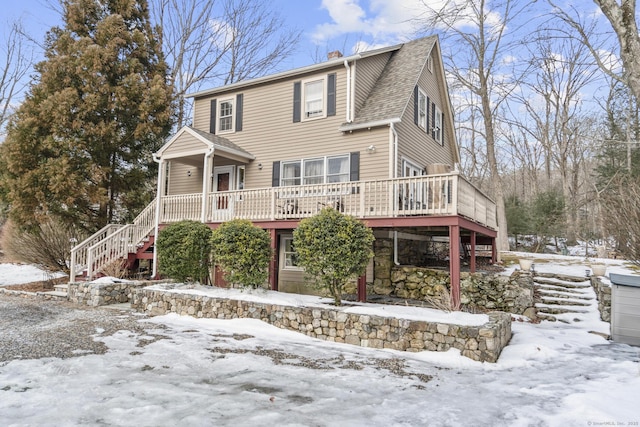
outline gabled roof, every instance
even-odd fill
[[[255,156],[232,142],[226,138],[196,129],[189,126],[184,126],[178,132],[153,155],[157,158],[161,158],[164,152],[179,140],[183,134],[188,133],[203,143],[203,149],[198,151],[204,152],[211,150],[236,159],[246,161],[254,160]],[[184,153],[187,154],[196,154],[194,153]]]
[[[352,122],[343,125],[342,130],[358,129],[362,124],[386,124],[399,121],[405,110],[420,76],[426,65],[429,56],[437,40],[437,36],[430,36],[399,45],[393,53],[376,84],[363,105]]]
[[[293,69],[261,77],[244,80],[224,86],[204,90],[184,95],[188,98],[197,98],[223,92],[235,90],[282,79],[317,71],[334,68],[343,65],[345,61],[351,62],[359,59],[384,53],[400,49],[404,45],[400,44],[392,46],[385,47],[348,56],[331,59],[327,61]]]

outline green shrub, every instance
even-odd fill
[[[344,215],[331,208],[324,208],[321,212],[313,217],[302,220],[293,234],[293,243],[298,256],[298,265],[304,267],[306,275],[313,280],[318,288],[328,291],[334,299],[336,305],[340,305],[343,288],[349,280],[354,279],[363,274],[369,261],[373,256],[372,246],[374,239],[373,232],[361,222],[350,216]]]
[[[211,251],[211,230],[207,225],[194,221],[183,221],[172,224],[160,231],[156,244],[158,253],[160,272],[165,275],[175,280],[189,282],[198,282],[202,284],[209,284],[209,274]]]
[[[255,288],[264,285],[268,278],[268,267],[272,257],[271,240],[268,232],[254,225],[248,220],[235,219],[224,223],[212,232],[211,241],[216,264],[221,268],[227,282]]]

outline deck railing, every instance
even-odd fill
[[[497,228],[495,203],[457,173],[393,179],[267,188],[221,192],[208,194],[205,200],[205,221],[213,223],[238,218],[260,221],[298,219],[312,216],[328,205],[346,214],[361,218],[412,216],[440,216],[461,215],[488,227]],[[156,201],[152,201],[130,225],[108,225],[75,247],[71,253],[71,279],[86,268],[88,278],[92,278],[109,264],[135,252],[141,243],[152,231],[155,225]],[[163,196],[160,201],[160,223],[170,223],[188,219],[201,221],[203,213],[203,193]]]
[[[86,270],[87,277],[91,279],[98,272],[113,261],[126,256],[129,252],[135,252],[138,244],[148,237],[155,225],[156,203],[154,199],[134,220],[131,225],[108,224],[99,231],[73,248],[71,252],[70,273],[71,282],[81,272]]]
[[[267,188],[210,193],[206,199],[205,221],[213,223],[238,218],[260,221],[292,219],[299,219],[312,216],[326,206],[330,206],[350,215],[361,218],[412,216],[438,216],[461,215],[488,227],[496,228],[495,203],[457,173],[393,179]],[[203,198],[201,193],[163,196],[161,202],[160,223],[170,223],[185,219],[201,220]]]

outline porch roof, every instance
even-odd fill
[[[255,159],[255,156],[232,142],[226,138],[196,129],[189,126],[185,126],[178,131],[169,141],[153,155],[159,159],[166,159],[192,156],[198,154],[205,154],[211,151],[229,158],[243,162],[248,162]],[[183,149],[178,145],[187,135],[190,136],[200,143],[196,148],[192,145]]]

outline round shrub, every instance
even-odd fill
[[[369,261],[373,256],[372,246],[374,239],[372,230],[353,217],[345,215],[332,208],[328,207],[313,217],[302,220],[293,234],[293,241],[298,257],[298,264],[304,268],[307,276],[313,279],[317,287],[327,291],[334,299],[336,305],[341,305],[341,297],[344,287],[349,280],[354,279],[363,274]]]
[[[254,225],[248,220],[235,219],[222,224],[212,232],[211,240],[215,262],[221,269],[227,282],[255,288],[264,285],[268,278],[268,267],[272,257],[271,240],[268,232]]]
[[[202,284],[209,284],[209,273],[211,253],[211,230],[207,225],[194,221],[186,220],[172,224],[161,230],[156,242],[159,261],[159,269],[162,274],[179,281],[190,282],[198,282]]]

